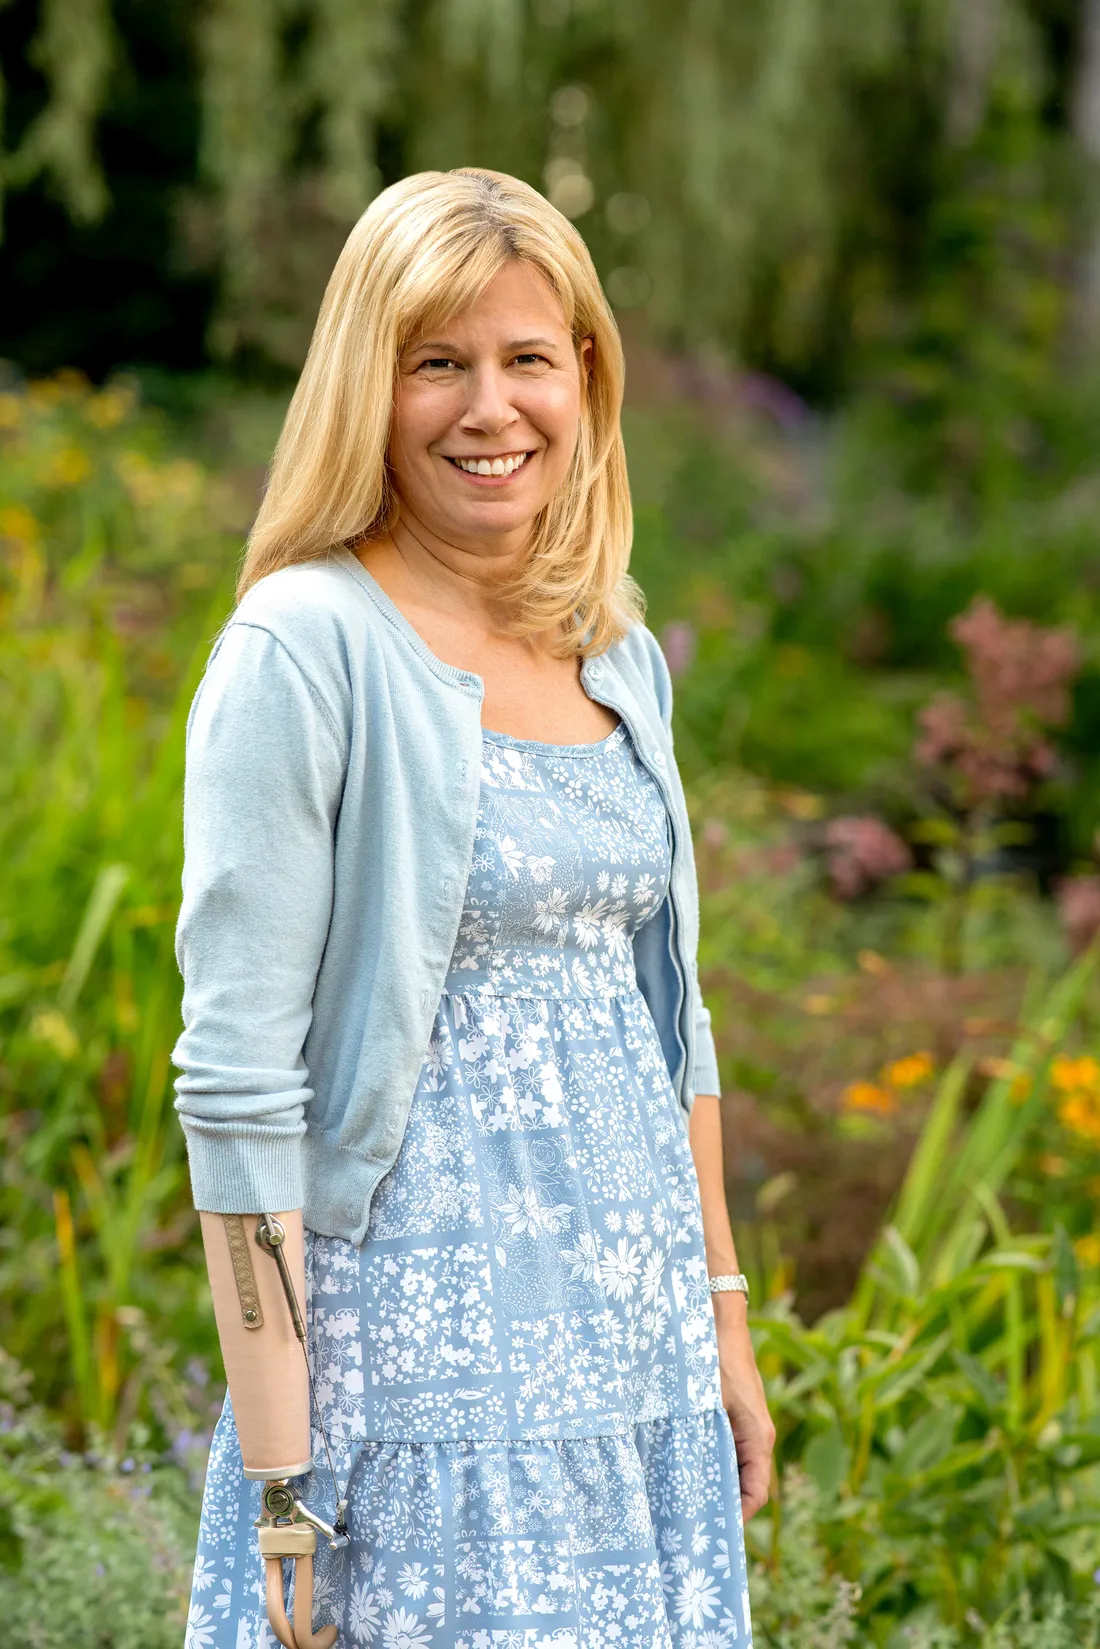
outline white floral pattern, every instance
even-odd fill
[[[477,833],[461,927],[399,1156],[376,1193],[363,1247],[307,1233],[307,1315],[316,1393],[349,1495],[350,1548],[335,1555],[319,1542],[314,1620],[338,1622],[342,1649],[751,1649],[736,1456],[720,1390],[697,1187],[684,1121],[633,966],[633,935],[668,895],[668,823],[660,791],[621,728],[597,745],[552,748],[485,734]],[[245,1481],[228,1400],[211,1451],[186,1649],[270,1649],[253,1530],[261,1486]],[[319,1468],[300,1483],[306,1501],[331,1517],[331,1484]]]

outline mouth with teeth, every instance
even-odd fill
[[[482,477],[501,478],[512,475],[522,467],[530,454],[524,451],[490,458],[486,457],[469,457],[445,455],[449,463],[471,476]]]

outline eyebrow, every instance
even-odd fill
[[[458,354],[462,352],[456,344],[442,339],[416,343],[408,348],[407,353],[436,350]],[[508,352],[515,353],[534,346],[555,348],[555,340],[542,337],[533,337],[511,341],[504,346]]]

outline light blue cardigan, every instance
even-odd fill
[[[196,1207],[233,1213],[302,1208],[309,1229],[358,1243],[364,1238],[373,1191],[396,1159],[458,930],[472,851],[479,792],[481,679],[437,659],[350,551],[270,574],[248,592],[217,641],[189,715],[184,816],[185,864],[176,953],[185,982],[176,1102],[186,1137]],[[618,713],[664,796],[673,828],[671,896],[634,939],[638,981],[654,1018],[678,1098],[687,1111],[696,1092],[719,1092],[714,1048],[696,977],[698,905],[689,827],[669,730],[672,691],[662,654],[652,635],[642,625],[581,671],[586,693]]]

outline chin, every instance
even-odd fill
[[[537,515],[528,508],[518,508],[512,504],[495,507],[488,503],[475,508],[456,512],[449,517],[453,529],[462,533],[508,536],[521,530],[533,528]]]

